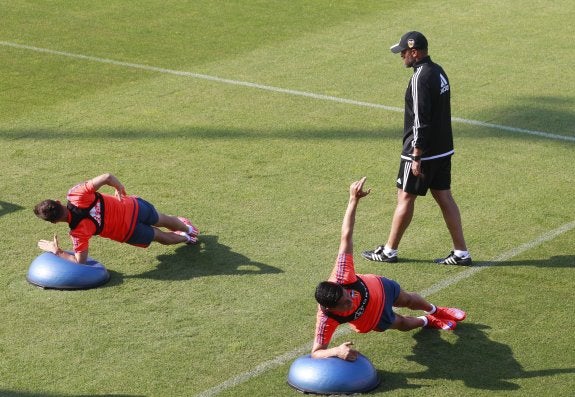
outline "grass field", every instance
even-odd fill
[[[454,157],[453,191],[461,210],[468,242],[477,268],[435,267],[429,260],[447,254],[452,246],[439,212],[430,197],[418,200],[415,218],[400,247],[401,263],[381,266],[357,258],[358,272],[383,274],[440,305],[456,305],[468,311],[468,318],[453,334],[424,331],[341,335],[334,342],[353,341],[378,369],[383,383],[369,395],[394,396],[571,396],[575,387],[574,309],[575,223],[573,189],[575,134],[575,84],[567,72],[573,57],[571,24],[575,16],[575,6],[568,0],[402,2],[303,0],[285,1],[16,1],[0,0],[0,168],[0,396],[296,396],[285,380],[292,360],[310,351],[315,321],[314,286],[329,275],[337,250],[349,183],[365,174],[373,193],[360,204],[355,232],[356,253],[385,241],[395,203],[395,180],[401,147],[403,94],[411,73],[388,49],[408,29],[422,30],[429,39],[431,57],[445,68],[451,80],[456,153]],[[84,291],[41,290],[24,279],[30,262],[40,253],[35,242],[56,232],[67,249],[67,227],[39,221],[31,210],[43,198],[64,199],[68,187],[106,171],[117,175],[130,193],[149,199],[162,212],[190,217],[203,233],[200,246],[136,248],[94,238],[89,253],[107,266],[112,280],[101,288]]]

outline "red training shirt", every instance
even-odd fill
[[[364,282],[369,292],[369,301],[363,314],[355,320],[348,322],[353,330],[360,333],[365,333],[375,329],[379,321],[383,311],[385,300],[385,295],[380,276],[369,274],[364,275],[359,275]],[[343,253],[338,255],[334,268],[328,280],[340,284],[345,288],[352,293],[353,306],[350,311],[342,312],[331,311],[338,316],[347,316],[351,314],[360,306],[361,300],[361,296],[357,291],[346,288],[346,284],[351,284],[358,280],[355,272],[353,255]],[[337,320],[329,317],[324,313],[318,304],[316,322],[315,341],[319,344],[324,345],[328,345],[336,329],[340,324]]]

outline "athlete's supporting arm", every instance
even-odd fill
[[[54,235],[53,240],[40,240],[38,243],[38,247],[44,251],[52,253],[61,258],[80,264],[84,264],[87,262],[88,254],[88,250],[83,251],[72,254],[62,250],[59,246],[57,235]]]
[[[358,351],[352,348],[353,342],[345,342],[339,346],[327,349],[327,345],[321,345],[315,341],[311,353],[312,358],[319,358],[338,357],[344,360],[350,361],[354,361],[357,359]]]

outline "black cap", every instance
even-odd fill
[[[391,53],[399,53],[407,49],[415,48],[418,49],[428,49],[428,44],[427,40],[423,34],[419,32],[415,31],[411,31],[404,34],[401,38],[399,42],[390,47]]]

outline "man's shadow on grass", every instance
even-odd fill
[[[559,255],[541,259],[518,260],[496,261],[479,261],[474,259],[472,267],[487,267],[510,266],[529,266],[545,268],[566,268],[575,267],[575,255]],[[423,264],[433,266],[450,266],[455,268],[464,269],[469,268],[469,266],[439,265],[427,260],[417,259],[401,258],[400,261],[406,263],[412,263]]]
[[[533,371],[525,371],[520,364],[514,357],[511,348],[504,344],[490,340],[488,336],[483,330],[491,328],[482,324],[460,323],[454,332],[458,337],[457,341],[453,344],[441,338],[440,330],[423,329],[415,333],[413,337],[417,343],[413,348],[413,355],[405,358],[428,368],[424,371],[415,373],[391,373],[379,370],[382,383],[378,390],[388,390],[412,388],[416,389],[426,387],[422,385],[408,384],[408,379],[432,379],[461,380],[469,388],[496,391],[510,391],[519,390],[520,386],[512,382],[511,379],[530,378],[575,373],[575,368],[567,368],[545,369]]]
[[[16,211],[22,210],[24,207],[14,204],[3,201],[0,200],[0,217]]]
[[[498,262],[486,262],[478,264],[480,266],[529,266],[545,268],[566,268],[575,267],[575,255],[560,255],[554,256],[548,258],[540,259],[518,260]]]
[[[259,262],[255,262],[242,254],[232,251],[230,247],[218,242],[218,237],[211,235],[201,235],[198,244],[193,246],[183,245],[179,247],[171,254],[158,256],[159,263],[155,269],[136,275],[128,276],[124,278],[139,278],[161,280],[187,280],[193,278],[220,275],[255,275],[281,273],[282,270]]]

